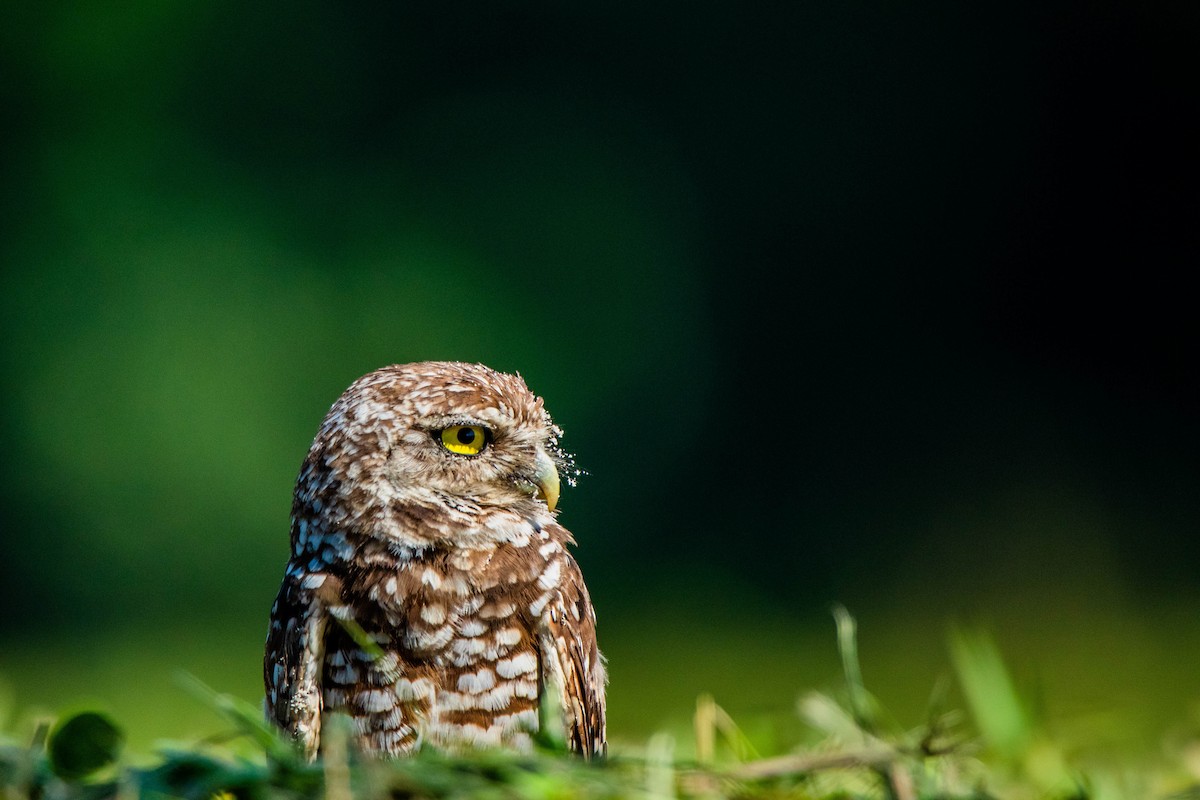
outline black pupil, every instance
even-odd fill
[[[476,438],[476,434],[473,429],[466,427],[461,427],[457,433],[457,439],[461,444],[468,445],[472,443]]]

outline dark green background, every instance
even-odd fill
[[[629,741],[686,719],[695,693],[708,688],[746,721],[786,714],[796,691],[830,685],[837,676],[829,604],[842,601],[861,617],[867,678],[910,724],[945,661],[942,639],[952,620],[989,624],[1022,680],[1058,719],[1113,712],[1112,735],[1149,743],[1197,700],[1200,428],[1194,293],[1183,287],[1197,259],[1196,9],[1191,3],[482,3],[156,2],[25,5],[0,19],[1,452],[0,669],[17,721],[91,698],[132,724],[135,743],[212,731],[218,724],[170,683],[174,666],[255,700],[265,619],[285,559],[291,483],[321,415],[351,380],[383,364],[426,359],[470,360],[521,373],[557,417],[588,476],[562,499],[562,521],[576,533],[611,663],[612,733]]]

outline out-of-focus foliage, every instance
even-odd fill
[[[777,698],[796,685],[825,685],[838,668],[823,642],[828,604],[845,601],[872,624],[862,646],[900,717],[920,716],[928,674],[950,669],[939,640],[945,620],[989,620],[1011,660],[1012,678],[1053,719],[1091,712],[1090,734],[1114,747],[1156,749],[1195,701],[1200,638],[1194,565],[1200,557],[1200,390],[1186,278],[1199,258],[1196,235],[1195,15],[1187,4],[789,4],[755,10],[729,0],[702,4],[216,3],[8,3],[0,12],[0,581],[0,673],[24,731],[41,715],[97,701],[127,725],[131,750],[204,729],[203,710],[178,705],[170,675],[180,666],[253,703],[266,616],[285,557],[291,482],[323,412],[352,379],[385,363],[452,357],[521,372],[555,415],[588,475],[561,503],[600,615],[600,639],[610,661],[613,732],[636,739],[685,721],[696,694],[710,691],[758,743],[789,740]]]
[[[90,711],[58,723],[44,752],[40,737],[28,748],[0,743],[0,788],[10,800],[45,797],[79,800],[170,796],[200,800],[279,797],[348,800],[353,797],[560,798],[886,798],[890,800],[948,800],[952,798],[1066,798],[1112,800],[1200,790],[1200,777],[1183,762],[1121,760],[1084,768],[1076,762],[1066,742],[1048,739],[1031,716],[1010,714],[1010,706],[1023,705],[994,646],[983,634],[954,634],[957,670],[977,732],[973,734],[962,714],[932,707],[927,722],[912,730],[896,728],[862,682],[853,619],[843,609],[837,612],[844,685],[835,695],[810,692],[797,706],[807,728],[806,744],[760,755],[728,713],[706,695],[696,705],[692,754],[681,754],[671,734],[659,733],[642,747],[624,749],[588,764],[545,741],[535,754],[484,751],[448,755],[426,748],[412,756],[391,761],[361,760],[348,745],[348,720],[334,716],[324,722],[322,757],[314,764],[306,764],[296,749],[247,702],[215,692],[189,677],[186,683],[234,728],[226,741],[163,749],[150,764],[100,773],[117,759],[111,744],[120,736],[112,720]],[[65,762],[63,752],[89,755]]]
[[[124,737],[118,727],[106,716],[93,712],[83,712],[62,720],[50,734],[46,752],[50,769],[56,776],[69,780],[79,780],[95,773],[116,762],[123,745]]]

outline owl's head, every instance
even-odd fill
[[[540,398],[533,395],[519,376],[500,373],[482,365],[451,362],[423,362],[382,368],[359,379],[334,403],[319,430],[297,482],[294,515],[320,519],[335,527],[394,538],[439,539],[444,532],[480,526],[483,517],[505,510],[523,519],[548,521],[559,499],[560,468],[575,473],[570,457],[557,446],[561,431],[553,423]]]

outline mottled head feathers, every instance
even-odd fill
[[[531,392],[520,377],[498,372],[482,365],[453,362],[422,362],[381,368],[355,381],[332,406],[318,431],[296,487],[295,512],[300,518],[325,518],[346,529],[415,544],[412,525],[395,525],[395,509],[409,504],[429,511],[428,535],[457,531],[484,508],[504,508],[525,518],[547,521],[550,510],[544,497],[537,499],[541,472],[560,466],[570,480],[576,472],[570,457],[557,446],[560,433],[540,399]],[[486,430],[488,442],[483,452],[468,456],[452,453],[439,440],[439,433],[450,426],[477,426]]]

